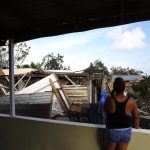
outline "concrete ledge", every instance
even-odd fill
[[[104,150],[105,134],[105,126],[90,124],[61,121],[53,120],[42,119],[26,117],[18,116],[14,116],[16,117],[11,119],[9,115],[0,115],[0,146],[2,150],[38,150]],[[135,150],[133,149],[140,150],[149,150],[150,144],[149,140],[150,138],[150,134],[149,130],[145,130],[141,129],[137,130],[133,129],[133,134],[130,145],[129,146],[129,150]]]

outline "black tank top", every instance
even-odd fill
[[[131,116],[127,116],[125,113],[125,111],[126,105],[129,99],[129,97],[122,103],[118,102],[113,95],[113,98],[115,102],[116,109],[114,113],[109,113],[107,114],[107,118],[106,127],[108,128],[115,129],[128,128],[132,126],[132,118]]]

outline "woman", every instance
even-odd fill
[[[134,119],[134,127],[138,129],[139,127],[139,118],[137,105],[134,98],[125,96],[124,94],[125,88],[125,84],[124,80],[120,77],[119,77],[115,79],[113,86],[113,91],[111,95],[111,96],[108,97],[105,103],[104,108],[107,114],[106,131],[106,139],[107,143],[106,144],[107,150],[116,150],[114,149],[121,150],[127,150],[128,145],[131,137],[132,127],[132,115]]]

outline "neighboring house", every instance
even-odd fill
[[[125,81],[130,82],[134,82],[134,83],[138,82],[143,79],[143,76],[141,75],[112,75],[112,80],[114,81],[115,78],[120,77],[124,79]]]

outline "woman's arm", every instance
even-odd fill
[[[110,102],[109,98],[110,100],[110,97],[107,97],[105,102],[104,105],[104,111],[107,112],[108,112],[109,100]]]
[[[140,119],[139,121],[139,116],[137,104],[136,103],[134,99],[133,104],[133,109],[132,113],[134,118],[134,128],[139,129],[140,128],[139,125]]]
[[[114,112],[114,108],[115,110],[114,106],[115,107],[111,96],[108,96],[104,104],[104,111],[107,112]]]

